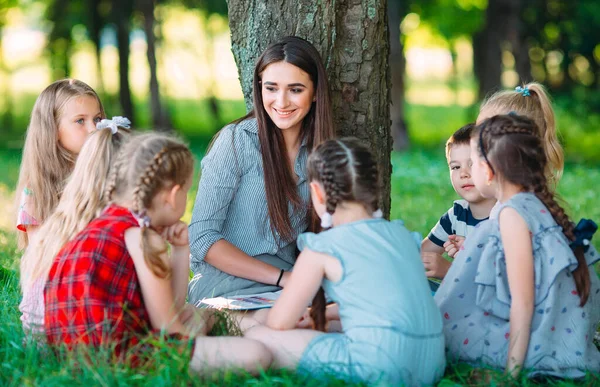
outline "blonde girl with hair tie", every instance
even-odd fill
[[[50,346],[63,346],[71,350],[86,346],[109,349],[119,359],[135,366],[145,351],[147,340],[158,334],[174,340],[183,353],[191,348],[189,368],[196,372],[222,368],[245,369],[253,373],[269,366],[272,356],[262,344],[248,339],[236,337],[202,337],[210,328],[212,321],[210,312],[197,310],[185,302],[190,266],[190,251],[187,225],[180,220],[186,209],[188,192],[193,180],[194,159],[188,147],[173,138],[153,133],[133,137],[121,150],[111,169],[104,192],[108,205],[102,209],[103,202],[95,209],[101,212],[59,251],[51,266],[44,292],[46,337]]]
[[[40,94],[34,105],[26,135],[17,189],[18,216],[17,220],[18,240],[20,248],[24,249],[37,229],[50,215],[56,206],[68,178],[72,171],[77,157],[88,135],[96,128],[96,124],[106,116],[101,102],[95,91],[85,83],[74,79],[64,79],[52,83]]]

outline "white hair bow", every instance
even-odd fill
[[[96,128],[99,130],[107,128],[110,128],[112,133],[115,134],[118,132],[118,127],[122,127],[128,129],[129,129],[131,123],[129,119],[125,117],[120,116],[116,116],[111,119],[103,119],[97,123]]]

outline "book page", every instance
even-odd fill
[[[207,298],[200,301],[197,306],[200,307],[204,307],[235,310],[250,310],[268,308],[272,307],[282,291],[270,292],[257,294],[238,296],[223,297]]]

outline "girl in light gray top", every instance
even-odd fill
[[[240,295],[278,290],[284,286],[296,258],[296,237],[306,230],[314,231],[316,218],[309,204],[309,188],[306,178],[306,160],[312,147],[335,136],[326,73],[318,52],[309,42],[297,37],[287,37],[267,48],[258,60],[254,70],[253,91],[254,109],[246,116],[221,130],[202,162],[202,172],[190,227],[191,267],[194,274],[188,289],[189,301],[196,304],[205,297]]]

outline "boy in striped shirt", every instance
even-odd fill
[[[488,219],[491,210],[497,201],[492,198],[484,198],[474,185],[471,176],[470,139],[474,124],[467,124],[455,132],[448,140],[446,144],[446,153],[450,174],[450,178],[453,188],[463,200],[456,200],[453,205],[440,219],[426,238],[422,241],[421,248],[422,258],[428,277],[443,278],[446,274],[451,264],[449,260],[445,259],[442,255],[445,251],[452,259],[458,251],[468,233],[480,222]]]

